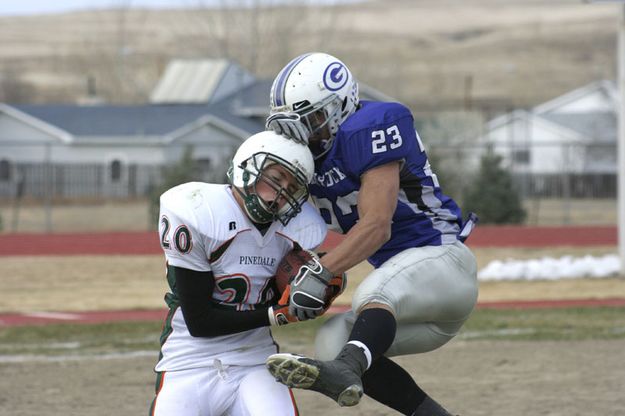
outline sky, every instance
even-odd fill
[[[56,13],[105,8],[133,7],[162,8],[208,7],[215,6],[219,7],[225,4],[254,4],[258,1],[265,2],[269,4],[284,3],[289,2],[289,0],[0,0],[0,15],[4,16],[17,15],[30,15]],[[314,4],[331,4],[353,2],[355,0],[317,0]]]

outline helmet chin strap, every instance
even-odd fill
[[[249,194],[244,197],[244,207],[246,212],[250,218],[253,222],[262,224],[271,222],[275,220],[275,215],[268,211],[263,208],[258,196],[254,194]]]
[[[264,209],[263,208],[258,196],[255,194],[249,193],[236,186],[232,186],[232,187],[240,197],[241,204],[246,214],[251,221],[262,224],[269,223],[275,220],[274,214]]]

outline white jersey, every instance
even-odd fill
[[[159,235],[168,265],[199,271],[211,271],[216,279],[211,301],[238,310],[250,310],[272,298],[271,279],[275,274],[278,263],[297,241],[305,249],[314,249],[322,243],[326,235],[325,223],[314,208],[308,203],[304,204],[301,212],[285,226],[276,220],[262,235],[241,209],[235,200],[229,185],[190,182],[173,188],[163,194],[160,200]],[[189,333],[176,297],[170,293],[166,297],[170,310],[161,339],[161,358],[156,366],[155,371],[171,371],[210,366],[217,360],[226,365],[255,365],[264,363],[267,356],[276,352],[277,348],[268,326],[228,335],[212,337],[194,337]],[[168,275],[170,287],[175,287],[175,277]]]

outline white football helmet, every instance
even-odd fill
[[[314,161],[310,150],[304,145],[288,139],[272,131],[266,131],[253,135],[241,144],[234,156],[227,174],[230,183],[243,198],[245,211],[253,222],[266,223],[278,220],[285,225],[301,211],[302,205],[309,197],[308,186],[312,179],[314,170]],[[270,177],[263,175],[265,168],[274,164],[278,164],[288,170],[297,181],[297,189],[293,192],[281,187],[277,182]],[[274,201],[265,201],[257,196],[256,187],[259,181],[263,181],[272,187],[277,192]],[[282,208],[277,209],[277,203],[281,196],[287,201]]]
[[[308,53],[295,58],[282,69],[274,80],[271,90],[270,99],[271,114],[296,112],[311,133],[310,138],[315,138],[327,125],[328,133],[319,137],[319,143],[314,143],[312,139],[308,143],[316,159],[324,155],[330,148],[340,125],[344,122],[346,118],[355,112],[359,103],[358,84],[349,70],[341,61],[333,56],[323,53]]]

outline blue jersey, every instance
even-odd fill
[[[317,161],[314,180],[310,187],[311,193],[324,219],[331,229],[346,234],[358,221],[357,203],[362,175],[372,168],[395,161],[401,161],[400,186],[396,210],[392,219],[391,238],[367,260],[376,268],[394,255],[408,248],[452,243],[456,241],[462,225],[461,213],[457,204],[442,192],[435,174],[431,170],[423,145],[414,128],[412,115],[406,107],[398,103],[374,102],[363,101],[360,108],[341,125],[331,148],[324,159]]]

